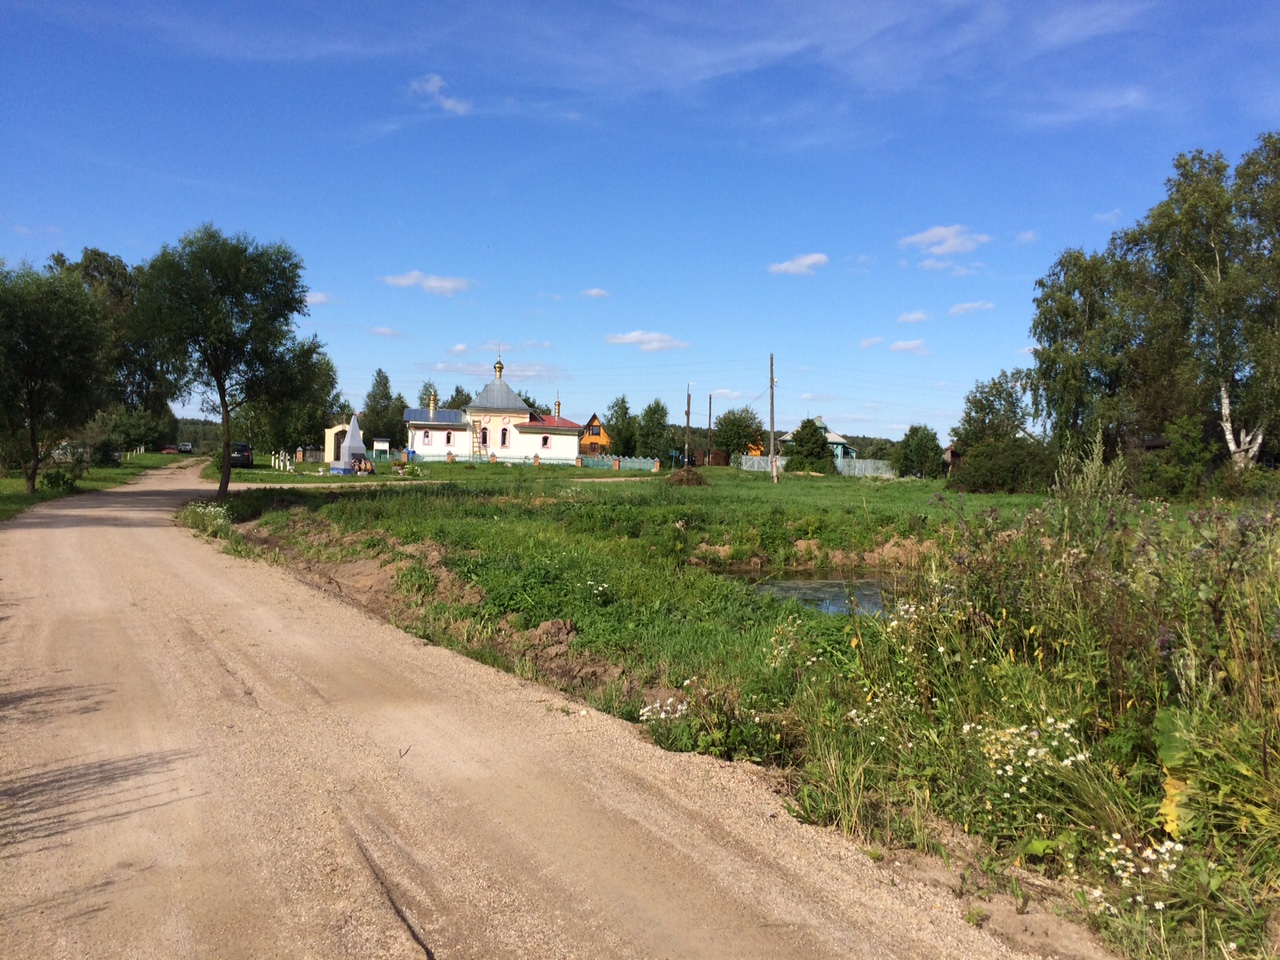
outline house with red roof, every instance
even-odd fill
[[[553,415],[541,414],[529,407],[503,379],[504,365],[500,359],[494,364],[495,378],[462,410],[437,408],[437,397],[431,395],[428,408],[407,408],[403,416],[409,433],[407,448],[414,459],[439,460],[462,459],[478,461],[574,464],[583,427],[561,416],[559,399]]]

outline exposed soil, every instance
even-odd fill
[[[377,558],[298,571],[229,556],[170,522],[181,502],[210,492],[191,470],[160,470],[127,487],[45,503],[0,526],[0,911],[5,957],[351,957],[978,958],[1027,956],[990,936],[965,921],[962,901],[941,889],[876,865],[840,834],[803,826],[788,817],[767,770],[655,749],[634,727],[557,693],[416,640],[366,611],[400,609],[388,589],[400,565],[432,560],[398,545]],[[532,651],[568,646],[572,627],[562,622],[521,638]],[[1085,957],[1063,933],[1046,927],[1040,937],[1060,956]]]

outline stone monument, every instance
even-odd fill
[[[346,437],[341,444],[339,459],[331,463],[330,474],[352,474],[352,461],[358,459],[366,459],[366,448],[363,442],[359,425],[355,414],[353,413]]]

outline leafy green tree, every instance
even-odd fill
[[[343,416],[344,401],[339,390],[336,368],[316,337],[294,344],[289,361],[281,366],[267,393],[241,407],[234,418],[238,431],[256,447],[267,450],[290,452],[298,448],[319,445],[326,428],[342,420],[349,420],[350,412]]]
[[[667,436],[669,415],[668,407],[659,399],[655,398],[642,410],[636,430],[636,452],[638,456],[645,457],[662,458],[668,454]]]
[[[460,385],[455,385],[453,394],[440,406],[445,409],[449,409],[462,410],[471,404],[474,398],[472,394]]]
[[[636,439],[637,427],[636,418],[631,413],[626,396],[623,394],[613,400],[607,408],[604,420],[605,429],[610,439],[608,450],[611,455],[627,457],[636,455]]]
[[[816,472],[826,474],[834,473],[836,468],[834,454],[823,429],[813,417],[803,421],[792,434],[790,442],[786,444],[782,452],[787,459],[784,469],[789,472]]]
[[[860,459],[889,461],[896,445],[894,441],[884,438],[861,436],[852,436],[847,438]]]
[[[942,476],[944,468],[941,449],[936,432],[927,426],[917,424],[910,427],[902,440],[894,450],[894,459],[890,461],[900,476],[935,478]]]
[[[716,447],[725,451],[730,455],[745,453],[750,446],[763,444],[764,427],[759,416],[749,407],[744,407],[727,410],[715,419],[713,427],[713,441]]]
[[[1010,373],[1002,370],[998,376],[988,381],[978,382],[966,397],[964,410],[959,423],[952,434],[956,450],[963,455],[966,449],[982,442],[993,441],[998,442],[1012,440],[1020,436],[1029,436],[1028,426],[1031,414],[1025,386],[1026,373],[1018,369]]]
[[[303,263],[294,251],[283,243],[262,244],[244,234],[228,237],[208,223],[185,235],[176,247],[165,246],[146,268],[140,290],[141,306],[160,320],[186,364],[190,385],[203,391],[202,408],[221,417],[222,429],[222,469],[217,499],[225,499],[230,479],[231,416],[245,404],[277,395],[272,384],[298,356],[293,319],[306,311],[306,288],[302,278]]]
[[[1280,245],[1280,134],[1262,136],[1256,149],[1246,155],[1233,173],[1222,154],[1198,151],[1175,158],[1175,175],[1166,181],[1166,197],[1124,236],[1128,255],[1142,264],[1151,279],[1142,302],[1143,310],[1186,338],[1199,381],[1210,387],[1221,430],[1234,467],[1241,469],[1253,461],[1280,411],[1280,291],[1275,284],[1280,275],[1274,261]]]
[[[439,393],[437,387],[432,379],[427,379],[421,387],[417,397],[419,409],[427,409],[430,405],[430,399],[433,394],[439,401]]]
[[[360,419],[362,433],[369,442],[374,438],[387,438],[393,448],[402,449],[407,442],[407,426],[403,418],[407,405],[402,395],[392,394],[390,380],[385,371],[380,368],[375,371],[370,389],[365,398],[363,412]]]
[[[95,410],[104,388],[104,355],[108,342],[100,304],[72,274],[56,270],[37,271],[25,265],[11,271],[0,264],[0,423],[4,444],[21,468],[28,493],[35,493],[38,470],[67,435],[87,423]]]
[[[1115,253],[1089,254],[1073,248],[1061,254],[1047,275],[1037,282],[1036,313],[1030,331],[1039,344],[1034,348],[1035,366],[1030,378],[1034,414],[1047,420],[1055,437],[1062,443],[1067,437],[1103,433],[1106,448],[1115,451],[1132,421],[1129,387],[1134,371],[1134,346],[1139,336],[1116,294],[1124,273]]]

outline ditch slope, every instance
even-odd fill
[[[171,522],[182,501],[211,492],[189,468],[159,471],[121,489],[43,504],[0,527],[0,911],[6,956],[261,957],[1005,957],[1018,955],[963,920],[959,901],[947,891],[895,878],[838,835],[797,824],[757,768],[657,750],[627,724],[531,684],[429,646],[274,567],[227,557]]]

